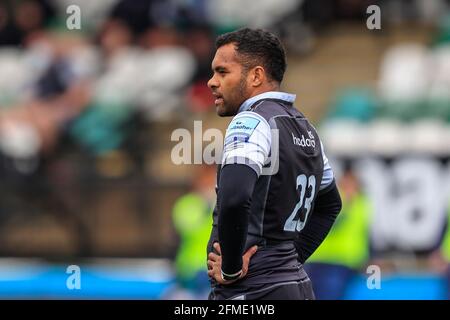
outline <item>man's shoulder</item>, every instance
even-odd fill
[[[256,103],[249,111],[257,114],[262,117],[269,122],[273,118],[283,116],[291,116],[302,117],[304,118],[303,114],[290,104],[287,103],[281,100],[273,99],[265,99]]]

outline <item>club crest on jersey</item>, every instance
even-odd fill
[[[301,138],[297,137],[292,133],[292,136],[294,145],[296,145],[302,147],[310,147],[315,148],[315,143],[314,136],[311,131],[307,131],[308,133],[308,138],[305,138],[305,137],[302,133]]]

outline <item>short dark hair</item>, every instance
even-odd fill
[[[235,44],[236,50],[240,56],[243,66],[249,69],[255,66],[259,65],[263,66],[271,79],[281,83],[286,69],[286,60],[285,51],[280,41],[273,33],[260,29],[243,28],[238,30],[220,35],[216,41],[216,49],[231,43]]]

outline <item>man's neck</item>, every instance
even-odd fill
[[[254,90],[249,97],[250,98],[266,92],[276,91],[280,91],[280,86],[278,85],[264,85],[266,86],[259,87]]]
[[[249,107],[260,99],[268,98],[285,100],[291,103],[293,103],[295,99],[295,95],[282,92],[281,92],[279,87],[274,87],[269,90],[260,90],[252,92],[252,95],[242,102],[237,111],[237,113],[248,110]]]

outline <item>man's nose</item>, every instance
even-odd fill
[[[218,80],[217,82],[216,78],[214,74],[210,79],[207,84],[210,89],[213,89],[218,87],[219,85]]]

